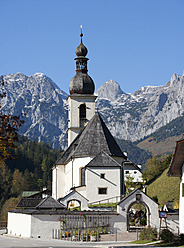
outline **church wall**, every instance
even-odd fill
[[[68,133],[68,144],[70,145],[75,138],[76,138],[79,133],[80,133],[81,129],[75,130],[71,129],[73,130],[69,130]]]
[[[74,139],[79,133],[81,131],[79,113],[79,106],[84,103],[85,103],[86,107],[86,115],[87,123],[89,122],[94,115],[95,113],[95,102],[96,96],[92,95],[86,95],[88,96],[82,95],[78,96],[74,95],[76,96],[70,96],[68,97],[69,109],[69,114],[68,129],[69,127],[68,134],[68,144],[69,146]]]
[[[69,105],[70,106],[69,109],[70,109],[69,114],[69,128],[72,127],[79,127],[79,106],[83,103],[87,104],[86,105],[86,118],[88,121],[94,116],[95,112],[95,108],[94,99],[95,101],[94,97],[92,98],[85,98],[81,97],[79,98],[73,98],[68,99]]]
[[[57,167],[53,169],[52,174],[52,197],[55,199],[57,199],[64,196],[65,194],[65,176],[64,165],[57,165],[59,166],[55,166]]]
[[[87,164],[91,161],[92,157],[85,157],[83,158],[75,158],[69,162],[66,166],[65,171],[67,185],[65,189],[65,195],[69,193],[72,186],[73,187],[77,187],[81,185],[80,182],[80,168],[82,168],[86,166],[86,164]],[[73,184],[72,181],[72,173],[73,175]],[[86,195],[83,196],[86,197]],[[73,174],[72,172],[73,170]]]
[[[182,174],[180,186],[180,196],[179,211],[179,229],[180,233],[184,234],[184,210],[183,212],[184,208],[184,164],[182,167]]]
[[[8,234],[11,235],[19,236],[24,237],[31,237],[31,215],[24,214],[18,213],[14,213],[8,212],[8,225],[7,230],[8,228]]]
[[[89,203],[109,198],[113,197],[120,196],[120,169],[119,167],[115,168],[104,168],[100,167],[102,168],[87,168],[86,173],[86,183],[87,181],[86,189],[86,196],[89,201]],[[99,188],[107,188],[107,194],[99,194]],[[105,174],[105,178],[100,178],[100,174]],[[115,197],[112,201],[116,201]]]

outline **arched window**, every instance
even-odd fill
[[[79,108],[79,113],[80,127],[84,127],[86,122],[86,105],[85,104],[81,104]]]
[[[84,168],[80,168],[80,184],[81,186],[85,186],[85,168],[83,167]]]

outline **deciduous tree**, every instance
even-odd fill
[[[7,159],[12,159],[11,150],[15,148],[16,146],[16,144],[15,144],[18,139],[17,136],[17,131],[20,126],[24,123],[24,120],[21,119],[20,116],[14,116],[10,114],[3,114],[1,111],[1,102],[0,104],[0,160],[1,162],[6,160]],[[0,95],[0,99],[3,99],[5,96],[6,98],[6,94],[3,89],[4,83],[3,77],[0,81],[2,88]]]

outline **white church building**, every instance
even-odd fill
[[[134,176],[138,182],[142,182],[142,174],[140,169],[134,165],[128,160],[126,155],[120,148],[103,121],[99,113],[95,113],[95,101],[97,97],[94,94],[95,86],[92,78],[88,75],[87,64],[88,58],[86,58],[87,53],[87,49],[82,42],[82,31],[81,34],[81,42],[75,52],[78,58],[75,58],[76,64],[76,74],[70,82],[69,87],[70,94],[68,98],[69,107],[68,128],[68,147],[66,150],[56,162],[53,167],[52,176],[52,197],[57,200],[62,198],[74,191],[79,193],[88,200],[89,204],[100,200],[119,197],[119,201],[124,192],[124,170],[126,178],[127,173],[134,173]]]
[[[88,227],[91,228],[97,228],[102,227],[115,232],[125,232],[130,230],[130,214],[132,206],[139,203],[145,207],[145,212],[146,226],[152,226],[158,228],[159,223],[158,210],[158,204],[138,188],[125,197],[122,197],[124,193],[124,181],[127,176],[135,176],[135,182],[142,182],[142,174],[140,168],[131,163],[124,152],[120,148],[103,121],[99,113],[95,113],[95,106],[94,83],[87,73],[87,49],[82,42],[82,31],[81,33],[81,43],[76,50],[76,74],[71,81],[69,86],[70,94],[68,98],[69,106],[68,133],[68,147],[64,153],[58,159],[52,169],[52,196],[43,197],[43,194],[35,194],[21,199],[16,208],[8,211],[8,234],[11,235],[21,237],[49,239],[56,238],[62,238],[61,230],[73,230],[77,228],[84,230]],[[117,203],[117,209],[95,209],[88,205],[92,203],[105,200]],[[81,209],[78,211],[69,211],[68,206],[69,202],[75,200],[80,204]],[[61,219],[63,227],[61,227]]]

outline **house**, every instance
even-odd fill
[[[66,150],[56,162],[52,169],[52,195],[54,199],[60,199],[64,197],[74,190],[79,193],[91,203],[97,201],[114,197],[114,202],[117,197],[121,198],[124,193],[123,170],[124,162],[127,162],[125,166],[129,169],[125,171],[132,171],[136,181],[142,180],[141,174],[142,176],[141,170],[130,162],[128,163],[125,153],[121,150],[116,141],[108,129],[99,113],[95,113],[95,101],[97,97],[94,94],[95,87],[92,78],[88,75],[87,64],[88,58],[86,58],[87,52],[87,48],[83,45],[82,38],[83,35],[81,30],[81,42],[75,52],[78,58],[75,58],[76,64],[76,74],[72,79],[69,85],[70,94],[68,98],[69,107],[68,130],[68,147]]]
[[[179,215],[179,232],[183,234],[184,234],[184,210],[183,212],[184,206],[184,139],[182,139],[178,141],[177,140],[175,150],[167,175],[169,176],[180,177],[181,181],[180,182],[180,190]]]
[[[132,182],[137,183],[143,183],[142,171],[141,170],[141,165],[137,165],[133,164],[130,160],[127,159],[124,163],[123,167],[124,169],[124,178],[125,182],[128,178],[131,178],[132,180]]]

